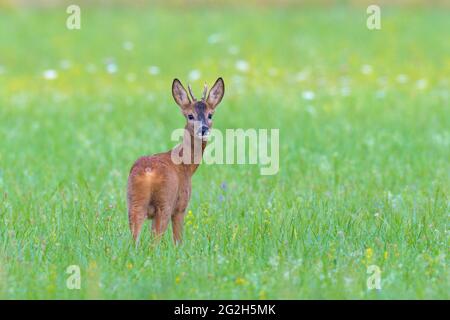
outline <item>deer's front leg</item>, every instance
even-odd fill
[[[175,244],[181,244],[182,240],[183,227],[184,221],[184,216],[185,216],[184,212],[179,212],[172,216],[173,240]]]

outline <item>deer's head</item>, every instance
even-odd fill
[[[174,79],[172,86],[172,94],[176,102],[179,106],[186,119],[186,128],[192,136],[201,139],[206,139],[210,132],[214,112],[217,106],[222,100],[224,93],[224,83],[222,78],[218,78],[209,92],[207,86],[205,84],[201,100],[197,100],[194,95],[190,86],[188,86],[190,97],[181,83],[178,79]]]

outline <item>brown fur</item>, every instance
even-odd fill
[[[175,243],[181,242],[184,216],[191,196],[191,179],[199,164],[191,163],[174,164],[171,157],[172,150],[163,153],[139,158],[132,167],[128,179],[127,195],[129,224],[133,239],[137,241],[143,224],[146,219],[153,219],[152,230],[157,239],[166,231],[170,220],[172,221],[173,237]],[[193,96],[190,101],[186,91],[179,81],[175,79],[172,86],[172,93],[175,100],[180,107],[184,116],[186,117],[185,136],[182,143],[173,150],[182,155],[184,150],[190,149],[192,159],[194,154],[194,139],[202,139],[202,154],[207,142],[200,137],[194,131],[193,121],[187,119],[190,114],[195,120],[200,121],[203,127],[210,129],[213,121],[207,117],[212,114],[224,95],[224,86],[223,81],[220,77],[214,85],[207,98],[203,102],[207,108],[198,108],[198,103]],[[200,109],[203,114],[198,114]]]

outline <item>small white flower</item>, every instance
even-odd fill
[[[351,89],[348,87],[342,87],[340,91],[341,91],[341,95],[344,96],[349,96],[351,92]]]
[[[117,65],[113,62],[109,62],[106,67],[107,72],[111,74],[117,73],[118,69]]]
[[[222,264],[226,262],[227,261],[226,258],[221,255],[218,255],[218,259],[217,259],[218,261],[217,262],[218,264]]]
[[[239,48],[236,46],[231,46],[228,48],[228,52],[233,55],[235,55],[239,53]]]
[[[133,50],[134,46],[134,44],[133,43],[129,41],[124,41],[122,45],[124,50],[130,51]]]
[[[68,69],[71,67],[71,62],[68,60],[62,60],[61,59],[60,64],[61,69],[67,70]]]
[[[361,67],[361,72],[366,75],[371,74],[373,71],[373,69],[371,65],[368,65],[366,64]]]
[[[370,137],[367,137],[364,141],[365,145],[369,147],[373,147],[375,144],[375,140],[374,138],[369,136]]]
[[[221,34],[217,33],[213,34],[212,33],[209,37],[208,35],[208,40],[207,38],[208,43],[213,44],[215,44],[221,41],[222,38]]]
[[[58,76],[57,72],[55,71],[57,70],[50,69],[49,70],[45,70],[43,73],[43,77],[47,80],[53,80],[57,78]]]
[[[188,78],[192,81],[194,81],[200,79],[201,75],[200,71],[198,70],[193,70],[189,73]]]
[[[269,68],[268,72],[269,76],[275,77],[274,76],[278,75],[278,69],[274,68]]]
[[[279,263],[279,257],[277,256],[272,256],[269,260],[269,265],[273,267],[274,268],[278,267]]]
[[[398,81],[396,82],[403,84],[407,82],[408,82],[408,76],[404,74],[399,74],[401,75],[398,75],[396,80]]]
[[[237,94],[241,94],[245,92],[246,83],[246,79],[244,76],[238,75],[232,75],[230,79],[232,85],[235,89],[235,93]]]
[[[378,90],[375,95],[377,99],[382,99],[386,96],[386,92],[382,90]]]
[[[428,84],[426,79],[418,79],[416,83],[416,87],[421,90],[425,89],[426,88]]]
[[[312,91],[303,91],[302,94],[302,98],[306,100],[314,100],[315,96],[315,93]]]
[[[148,73],[152,75],[156,75],[159,74],[160,70],[158,66],[150,66],[148,69]]]
[[[136,75],[133,73],[128,73],[126,76],[126,80],[129,82],[134,82],[136,79]]]
[[[307,80],[308,76],[309,76],[309,72],[305,70],[303,71],[302,71],[296,74],[296,80],[300,82],[303,81]]]
[[[344,277],[344,282],[346,286],[348,286],[352,284],[353,284],[354,280],[352,278],[348,277]]]
[[[316,111],[314,106],[310,105],[309,104],[306,108],[306,110],[311,116],[315,116],[316,115]]]
[[[247,61],[243,60],[238,60],[235,65],[236,69],[242,72],[247,72],[249,69],[249,63]]]

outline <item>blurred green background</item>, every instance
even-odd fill
[[[78,2],[81,9],[81,30],[66,29],[67,1],[0,1],[0,298],[139,298],[198,298],[297,299],[322,298],[378,299],[395,298],[449,298],[448,247],[449,128],[450,20],[446,1],[381,1],[381,30],[368,30],[366,25],[368,1],[250,1],[243,5],[236,1],[83,2]],[[186,222],[184,245],[173,247],[169,232],[160,246],[154,248],[146,229],[140,248],[133,248],[128,227],[125,198],[126,180],[131,165],[139,156],[172,149],[171,132],[185,123],[171,96],[170,86],[176,76],[199,92],[205,81],[211,85],[218,76],[223,76],[227,93],[215,116],[215,128],[280,128],[280,172],[274,176],[260,176],[258,165],[202,165],[193,179],[193,193]],[[367,266],[378,265],[382,272],[382,290],[367,290]],[[69,290],[66,285],[68,265],[81,266],[81,290]]]

